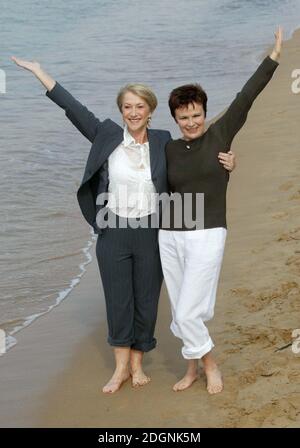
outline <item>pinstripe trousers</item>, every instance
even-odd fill
[[[120,347],[128,347],[145,352],[152,350],[157,345],[154,336],[159,296],[163,277],[158,246],[158,230],[154,228],[132,228],[128,226],[124,228],[106,228],[98,238],[96,246],[96,253],[105,296],[108,327],[108,343],[113,346]]]

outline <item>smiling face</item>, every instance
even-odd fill
[[[135,134],[144,131],[147,127],[149,116],[151,115],[151,111],[149,106],[146,101],[137,95],[127,90],[123,97],[122,106],[122,113],[123,119],[126,124],[128,128],[129,132]]]
[[[191,140],[200,137],[204,133],[205,129],[205,113],[202,104],[193,102],[185,106],[175,109],[175,119],[182,133],[184,140]]]

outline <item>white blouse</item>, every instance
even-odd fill
[[[151,178],[149,142],[142,144],[137,144],[125,125],[123,142],[115,149],[108,159],[109,180],[108,193],[109,193],[107,207],[119,216],[131,218],[137,218],[155,213],[156,199],[156,190]]]

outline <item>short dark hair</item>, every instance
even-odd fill
[[[168,102],[171,114],[175,120],[175,113],[176,109],[183,107],[187,107],[189,104],[194,103],[201,104],[204,110],[205,116],[207,112],[207,95],[206,93],[199,84],[188,84],[177,87],[170,93],[169,99],[169,102]]]

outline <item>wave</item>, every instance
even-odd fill
[[[3,355],[17,344],[17,339],[14,335],[23,329],[27,327],[33,323],[36,319],[48,313],[57,306],[68,296],[75,286],[79,284],[81,278],[86,271],[85,266],[89,264],[92,260],[92,256],[89,251],[94,241],[97,237],[93,232],[92,228],[90,231],[91,235],[91,239],[87,241],[87,245],[81,250],[85,255],[87,259],[79,265],[80,272],[77,276],[71,279],[69,286],[65,289],[59,292],[57,297],[55,303],[49,306],[47,310],[39,313],[33,314],[28,316],[23,319],[18,319],[5,322],[10,325],[15,322],[16,326],[5,335],[5,352],[3,353],[0,352],[0,356]],[[80,251],[73,254],[69,254],[68,257],[79,253]],[[4,327],[5,323],[2,324]],[[57,259],[56,257],[52,259]]]

